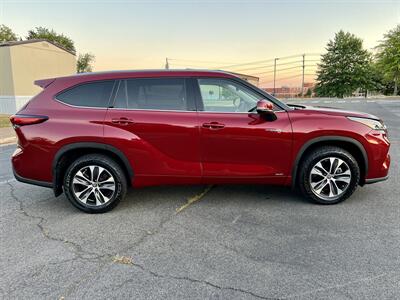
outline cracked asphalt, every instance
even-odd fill
[[[0,299],[262,299],[400,299],[400,218],[399,183],[400,101],[388,100],[367,103],[322,103],[318,104],[370,112],[382,117],[388,126],[392,145],[391,150],[392,160],[391,175],[388,181],[359,188],[351,198],[339,205],[325,206],[311,204],[288,188],[261,186],[168,186],[130,190],[125,200],[111,212],[99,215],[90,215],[79,212],[66,201],[64,194],[56,199],[49,189],[22,184],[13,180],[8,158],[16,146],[0,146]]]

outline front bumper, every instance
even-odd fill
[[[368,134],[366,136],[368,143],[366,147],[368,154],[368,169],[364,183],[373,183],[385,180],[388,178],[389,171],[391,162],[391,158],[389,152],[390,147],[390,143],[388,139],[386,134],[378,131],[373,130]]]

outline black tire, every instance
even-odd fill
[[[103,213],[112,210],[125,196],[127,189],[127,180],[125,175],[119,164],[112,159],[102,154],[89,154],[77,158],[67,169],[64,177],[63,188],[65,194],[69,201],[77,208],[87,213]],[[90,166],[92,165],[99,166],[107,170],[112,175],[115,184],[115,188],[112,195],[106,203],[100,205],[90,204],[86,204],[78,199],[74,192],[72,181],[77,172],[86,166]]]
[[[344,201],[353,194],[357,187],[360,179],[360,169],[356,159],[347,151],[342,148],[333,146],[323,146],[316,149],[311,152],[305,157],[300,166],[300,170],[298,180],[298,184],[303,195],[317,203],[329,205],[338,203]],[[351,173],[350,181],[347,187],[339,197],[332,200],[322,199],[323,196],[317,196],[317,193],[313,192],[310,180],[311,176],[310,175],[313,168],[318,162],[329,157],[338,158],[344,161],[347,165]]]

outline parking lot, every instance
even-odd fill
[[[362,99],[344,100],[313,99],[295,102],[369,112],[383,118],[388,126],[391,142],[392,165],[389,181],[360,187],[352,197],[343,203],[332,206],[313,205],[288,188],[263,186],[171,186],[147,188],[129,191],[126,199],[114,210],[106,214],[92,215],[82,213],[69,204],[64,195],[55,198],[51,190],[20,183],[13,179],[9,159],[15,145],[0,146],[0,299],[80,299],[84,298],[181,299],[319,299],[327,298],[342,299],[389,299],[400,298],[400,195],[399,178],[400,138],[400,100]]]

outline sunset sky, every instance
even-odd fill
[[[92,52],[96,57],[95,70],[131,69],[144,68],[162,68],[165,63],[165,57],[210,62],[202,63],[190,62],[192,67],[202,66],[212,68],[303,53],[323,53],[326,42],[340,29],[352,32],[363,39],[366,47],[371,48],[375,46],[385,32],[400,23],[400,1],[283,1],[232,1],[223,0],[209,1],[128,1],[50,1],[42,0],[36,1],[0,0],[0,22],[10,27],[19,35],[24,37],[29,29],[39,26],[51,28],[72,38],[75,42],[78,52]],[[189,62],[171,60],[172,67],[188,67]]]

